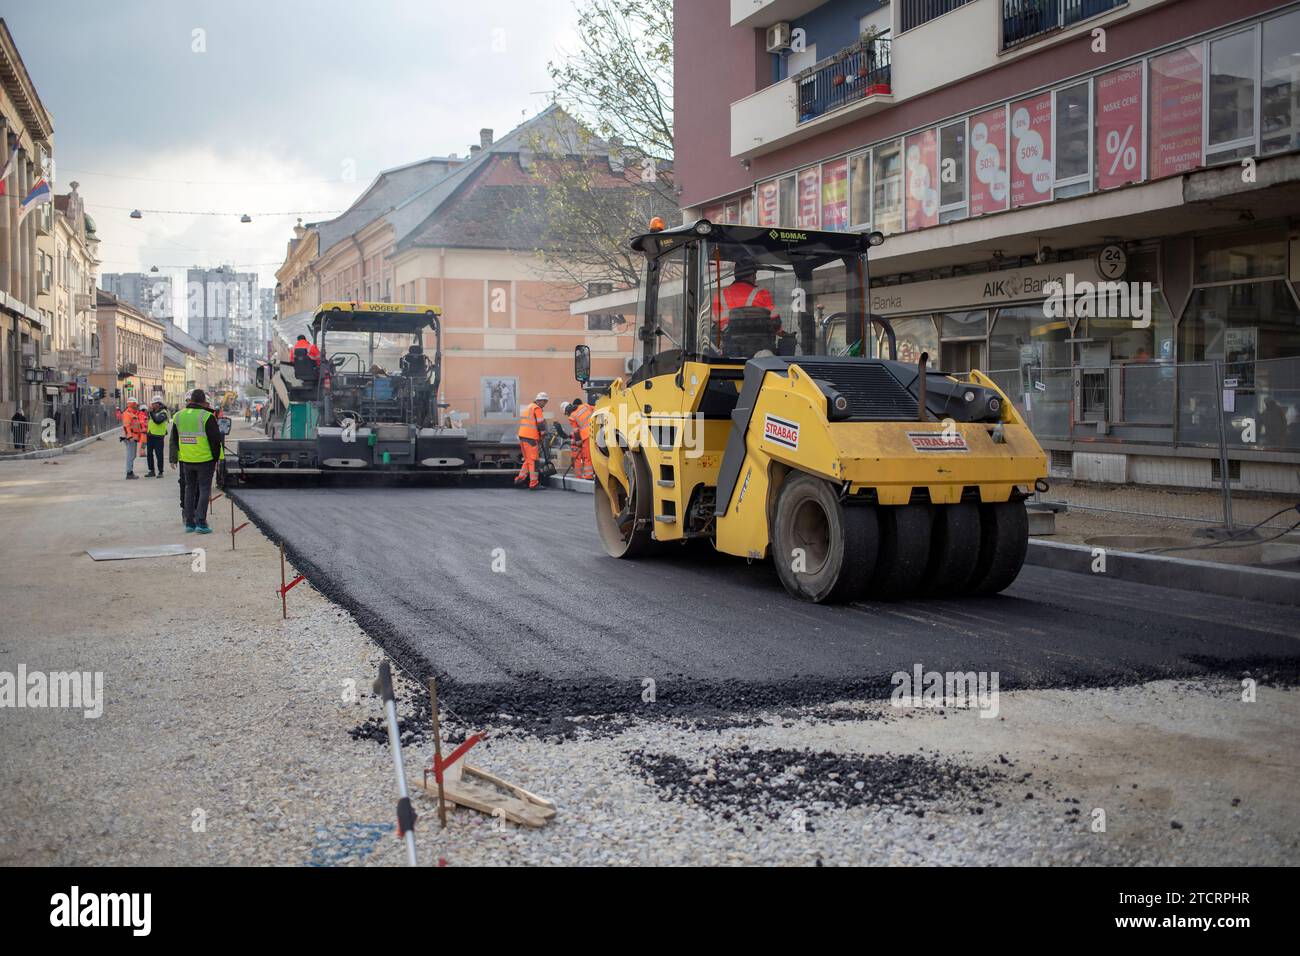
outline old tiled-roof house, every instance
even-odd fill
[[[577,134],[577,122],[553,106],[496,141],[486,129],[468,158],[436,158],[383,172],[344,214],[333,220],[299,227],[278,275],[282,334],[293,337],[319,302],[371,300],[437,304],[444,309],[444,371],[442,397],[476,434],[494,435],[513,430],[520,407],[541,390],[552,394],[548,415],[558,417],[563,400],[580,392],[573,378],[573,348],[585,342],[593,349],[593,376],[621,375],[633,350],[633,322],[616,317],[570,315],[569,304],[590,292],[571,272],[552,269],[535,252],[547,242],[544,225],[528,211],[536,208],[531,191],[544,188],[546,162],[602,163],[618,171],[618,158],[611,164],[607,143]],[[540,140],[566,143],[582,156],[548,157],[534,155]]]

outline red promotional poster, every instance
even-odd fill
[[[803,170],[798,175],[797,183],[798,199],[798,227],[808,229],[818,229],[820,205],[820,167],[814,166]]]
[[[1012,209],[1050,200],[1054,179],[1051,152],[1052,130],[1052,95],[1047,93],[1011,104],[1011,150],[1013,158],[1010,174],[1010,195]]]
[[[849,164],[847,158],[822,164],[821,200],[822,208],[821,228],[825,230],[842,231],[849,227]]]
[[[1188,171],[1201,165],[1203,132],[1202,99],[1202,56],[1200,47],[1192,47],[1150,59],[1150,147],[1149,178],[1155,179]]]
[[[970,138],[968,165],[972,173],[969,179],[969,215],[973,217],[993,212],[1003,211],[1007,208],[1008,188],[1006,108],[1000,107],[974,116],[970,120]]]
[[[904,148],[906,183],[906,229],[911,230],[935,226],[938,222],[939,197],[937,167],[937,129],[931,129],[906,138]]]
[[[765,227],[771,227],[779,225],[779,187],[777,181],[773,180],[760,184],[757,188],[757,225]]]
[[[1107,189],[1140,181],[1142,177],[1140,146],[1142,134],[1142,71],[1140,65],[1117,70],[1097,78],[1095,92],[1097,187]]]

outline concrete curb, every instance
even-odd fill
[[[1300,605],[1300,574],[1166,556],[1105,549],[1105,571],[1094,573],[1118,580],[1279,604]],[[1092,568],[1098,549],[1086,546],[1031,539],[1025,563],[1070,572],[1094,574]]]
[[[548,480],[548,487],[588,494],[594,494],[594,481],[590,479],[580,479],[565,475],[553,475]]]
[[[14,461],[33,460],[57,457],[69,452],[75,451],[107,436],[116,434],[119,428],[115,427],[95,435],[90,436],[65,445],[47,449],[40,449],[20,454],[0,456],[0,462],[7,461]]]

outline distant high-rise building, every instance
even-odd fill
[[[152,318],[171,321],[174,317],[172,299],[173,286],[171,277],[160,273],[105,273],[100,276],[99,287]]]
[[[229,343],[233,341],[232,326],[250,323],[254,314],[257,277],[255,273],[239,273],[229,266],[220,266],[212,268],[191,267],[187,272],[187,332],[206,344]]]
[[[276,293],[274,288],[259,288],[258,293],[258,313],[257,313],[259,332],[263,347],[274,339],[274,325],[277,315]]]

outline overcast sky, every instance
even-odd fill
[[[342,210],[380,170],[436,154],[466,154],[482,126],[494,128],[498,137],[545,106],[550,85],[545,63],[576,46],[573,0],[137,0],[23,0],[2,12],[42,100],[54,118],[57,193],[75,179],[98,228],[103,272],[146,271],[154,264],[183,282],[187,265],[229,263],[260,274],[264,286],[272,286],[296,217],[264,214],[302,210],[304,221],[330,217],[314,210]],[[145,212],[143,220],[130,220],[130,209],[223,212],[204,216]],[[238,223],[243,211],[255,217],[251,224]]]

